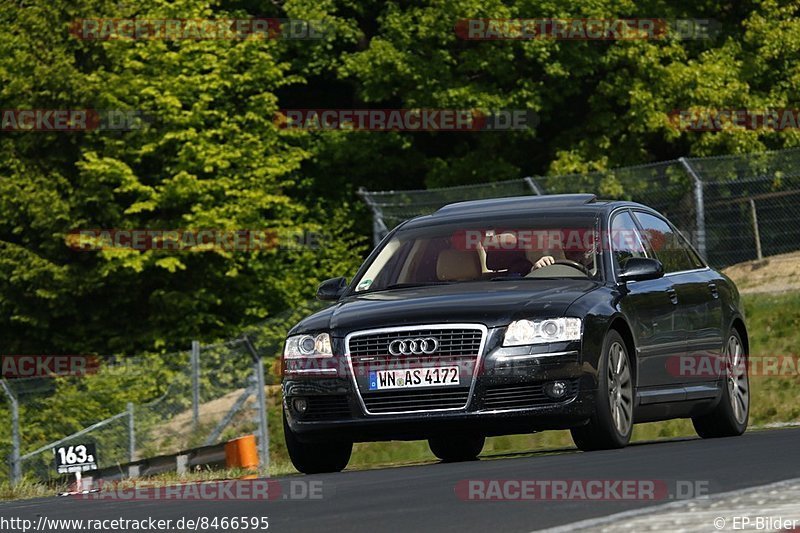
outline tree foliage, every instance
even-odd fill
[[[289,0],[281,4],[255,0],[148,0],[126,3],[104,0],[4,2],[0,30],[0,101],[3,109],[133,109],[149,118],[142,128],[129,131],[0,133],[0,323],[5,353],[127,353],[184,348],[194,338],[207,341],[234,335],[244,326],[299,304],[312,296],[315,283],[329,276],[352,273],[364,251],[370,215],[354,194],[358,187],[400,189],[502,180],[531,174],[580,172],[692,155],[710,155],[797,146],[798,130],[697,132],[678,131],[670,125],[670,111],[695,107],[737,109],[796,108],[800,76],[797,8],[770,0],[765,2],[676,4],[653,0],[517,1],[444,0],[409,2]],[[521,109],[537,113],[539,124],[523,132],[426,132],[280,131],[273,119],[278,108],[327,108]],[[461,18],[644,17],[715,19],[718,32],[709,39],[637,41],[464,41],[457,36],[453,25]],[[121,251],[77,252],[66,246],[67,233],[78,228],[205,228],[238,229],[289,228],[329,235],[320,249],[190,253]],[[326,21],[324,38],[305,40],[78,40],[68,32],[75,19],[92,18],[194,18],[275,17]]]

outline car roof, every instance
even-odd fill
[[[580,206],[596,202],[596,196],[592,194],[560,194],[556,195],[522,196],[465,201],[445,205],[433,214],[445,214],[457,212],[464,214],[478,211],[482,213],[499,211],[504,212],[511,210],[523,210],[527,211],[538,208]]]
[[[521,196],[465,201],[447,204],[432,214],[412,219],[406,224],[411,227],[440,222],[452,222],[500,214],[511,217],[534,213],[540,214],[565,215],[573,214],[577,216],[596,215],[608,212],[617,207],[626,206],[648,208],[635,202],[610,200],[600,200],[593,194],[553,194],[555,195]]]

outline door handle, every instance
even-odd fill
[[[720,297],[719,296],[719,292],[716,284],[712,282],[708,284],[710,290],[712,295],[715,299]]]
[[[666,291],[673,305],[678,303],[678,298],[677,293],[674,288],[668,288]]]

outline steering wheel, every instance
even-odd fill
[[[552,265],[562,265],[571,267],[576,269],[580,271],[588,277],[590,274],[586,266],[576,261],[571,260],[567,259],[557,259]],[[552,266],[551,264],[546,266]],[[541,268],[546,268],[545,266]]]

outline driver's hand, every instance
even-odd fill
[[[554,264],[555,260],[553,256],[544,256],[538,260],[534,265],[534,268],[537,269]]]

